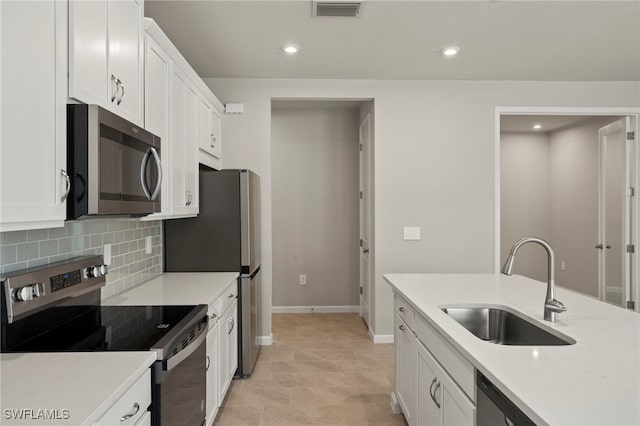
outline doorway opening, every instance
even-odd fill
[[[496,182],[496,272],[504,261],[512,244],[521,237],[528,235],[538,236],[550,242],[556,254],[556,284],[632,310],[638,310],[638,274],[636,249],[638,238],[638,203],[635,191],[638,185],[638,169],[639,163],[637,134],[638,112],[617,109],[608,111],[548,111],[497,111]],[[523,247],[516,267],[517,273],[545,282],[547,263],[543,252],[533,247]]]
[[[373,314],[373,208],[373,100],[369,99],[272,99],[271,107],[273,239],[273,313],[332,312],[358,312],[371,331]]]

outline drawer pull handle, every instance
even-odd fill
[[[230,294],[229,294],[228,298],[230,299],[235,297],[236,296],[232,293]]]
[[[400,312],[405,313],[406,311],[407,310],[403,307],[400,307],[399,310]]]
[[[399,329],[404,332],[405,331],[407,330],[405,326],[403,325],[401,325],[400,324]]]
[[[205,371],[209,371],[207,370],[209,369],[211,364],[211,360],[209,356],[207,354],[206,359],[206,366]]]
[[[210,319],[215,319],[217,316],[217,314],[213,313],[212,313],[210,317]]]
[[[136,401],[129,413],[126,414],[121,417],[120,421],[123,422],[136,415],[138,412],[140,408],[140,406]]]

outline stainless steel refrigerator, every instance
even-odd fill
[[[200,165],[199,178],[200,187],[199,208],[199,215],[195,218],[168,220],[164,222],[164,255],[165,272],[240,272],[240,277],[238,282],[239,354],[237,376],[245,377],[251,374],[259,353],[260,347],[257,343],[260,321],[260,221],[259,176],[248,170],[228,170],[216,171]]]

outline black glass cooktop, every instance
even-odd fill
[[[72,351],[139,351],[148,350],[197,307],[193,306],[66,306],[51,308],[37,314],[11,324],[3,324],[2,337],[3,352],[49,352]]]

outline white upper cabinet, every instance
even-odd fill
[[[66,4],[55,0],[29,1],[4,1],[0,2],[1,71],[0,76],[1,93],[0,138],[0,231],[58,227],[63,226],[66,213],[66,196],[68,188],[66,171]]]
[[[138,125],[143,125],[143,33],[142,29],[143,17],[143,0],[69,0],[69,96],[88,104],[97,104]]]
[[[168,178],[167,173],[170,169],[170,159],[172,158],[169,129],[171,61],[167,54],[151,37],[147,37],[145,43],[145,129],[161,138],[161,154],[162,170],[165,171],[161,190],[161,213],[170,212],[171,187],[166,182]],[[156,219],[158,215],[154,214],[147,218]]]
[[[221,128],[221,114],[204,96],[201,100],[200,109],[200,131],[199,146],[202,151],[218,159],[221,159],[221,136],[220,132]]]

